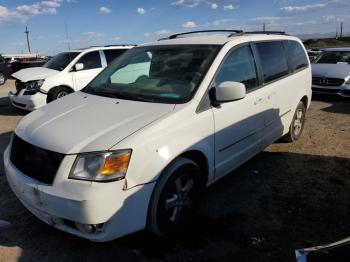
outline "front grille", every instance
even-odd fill
[[[312,80],[312,84],[320,86],[338,86],[342,85],[345,81],[345,79],[333,78],[314,77],[313,77]]]
[[[40,148],[29,143],[23,140],[14,134],[11,151],[10,159],[12,164],[25,175],[33,179],[46,184],[52,184],[58,169],[63,159],[64,155],[62,154]]]
[[[19,80],[16,80],[15,84],[17,93],[15,94],[17,94],[22,90],[26,88],[28,83],[23,82]]]
[[[313,87],[312,90],[318,92],[337,94],[339,91],[339,89],[335,89],[323,88],[317,88]]]

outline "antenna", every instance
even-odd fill
[[[28,50],[31,55],[31,49],[29,39],[29,33],[30,33],[27,26],[26,25],[26,29],[24,33],[26,34],[27,42]]]
[[[66,39],[68,47],[69,52],[71,50],[69,36],[68,31],[68,27],[66,22],[64,22],[65,26]]]

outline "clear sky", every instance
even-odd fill
[[[68,49],[65,25],[67,25],[68,37],[72,48],[86,47],[92,45],[127,43],[140,43],[152,41],[168,34],[181,31],[208,29],[231,29],[260,30],[265,22],[267,30],[282,30],[292,34],[303,36],[308,35],[319,36],[319,34],[330,35],[335,35],[336,30],[340,28],[340,22],[344,21],[344,32],[350,34],[350,0],[157,0],[153,1],[131,0],[0,0],[0,53],[16,53],[27,52],[24,30],[27,24],[30,31],[30,38],[33,51],[51,55],[64,50]]]

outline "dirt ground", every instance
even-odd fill
[[[0,166],[0,220],[9,221],[13,225],[7,229],[0,229],[0,261],[92,261],[96,260],[133,261],[267,261],[295,261],[294,249],[329,243],[350,236],[350,100],[338,98],[316,97],[308,113],[306,125],[302,138],[294,144],[276,143],[237,170],[208,189],[198,211],[197,222],[184,238],[172,241],[156,237],[146,232],[140,232],[109,243],[92,243],[61,232],[44,224],[31,215],[19,202],[10,190],[3,174],[2,160]],[[9,140],[9,136],[24,113],[12,109],[7,98],[0,98],[0,156]],[[0,87],[0,97],[5,96],[14,83],[9,81],[5,87]]]

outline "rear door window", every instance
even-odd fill
[[[293,72],[300,69],[308,67],[308,60],[306,56],[306,54],[300,43],[299,43],[295,41],[286,41],[287,53],[287,54],[290,64],[291,69]]]
[[[83,63],[84,65],[84,70],[86,70],[100,68],[102,67],[101,60],[100,56],[99,51],[93,51],[82,56],[77,63]]]
[[[105,55],[106,59],[108,65],[114,60],[126,51],[128,49],[111,49],[107,50],[103,50]]]
[[[258,53],[264,80],[264,83],[268,83],[274,80],[281,78],[289,73],[289,69],[285,52],[283,44],[281,41],[271,41],[269,42],[262,42],[256,43],[256,48]]]

